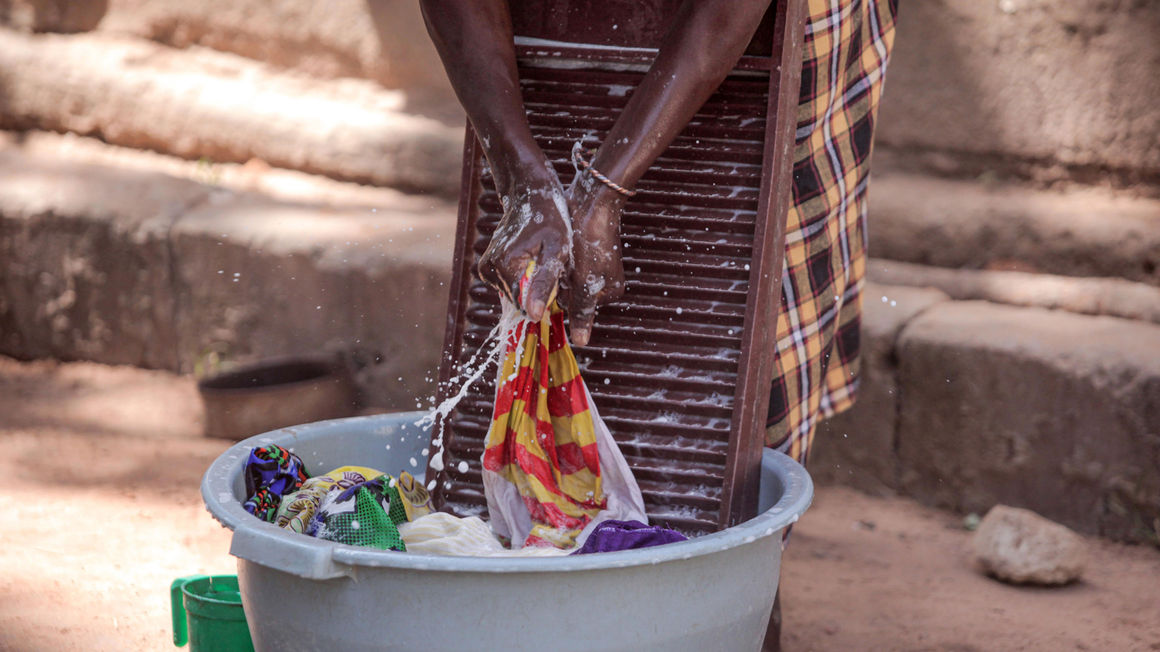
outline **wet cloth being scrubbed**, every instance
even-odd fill
[[[496,399],[483,457],[483,481],[492,527],[497,534],[510,540],[513,547],[548,545],[568,549],[581,542],[594,525],[604,519],[647,521],[641,492],[614,440],[597,412],[580,373],[565,332],[562,312],[554,300],[546,317],[538,324],[522,318],[509,333],[498,377]],[[519,309],[504,299],[505,321]]]
[[[277,445],[252,448],[245,465],[244,476],[247,498],[244,504],[246,511],[268,522],[274,521],[283,496],[300,488],[309,476],[301,459],[293,453]]]
[[[629,521],[606,520],[598,524],[592,531],[581,547],[572,553],[576,555],[603,552],[611,552],[651,547],[688,540],[684,535],[673,530],[657,526],[649,526],[641,522]]]

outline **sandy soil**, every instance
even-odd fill
[[[18,363],[0,357],[0,503],[9,511],[0,533],[0,650],[159,650],[171,647],[168,586],[175,577],[204,572],[234,572],[228,534],[204,511],[197,489],[203,470],[229,443],[201,438],[198,401],[191,380],[162,373],[90,364]],[[974,571],[968,552],[969,537],[957,516],[923,508],[908,500],[871,498],[843,488],[821,488],[814,506],[796,527],[783,569],[786,650],[1160,650],[1160,551],[1091,540],[1091,566],[1083,581],[1057,590],[1005,586]]]

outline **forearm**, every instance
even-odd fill
[[[519,87],[511,22],[507,0],[421,0],[421,7],[429,33],[443,62],[451,83],[479,138],[492,169],[498,190],[504,197],[518,191],[516,185],[545,177],[548,173],[545,157],[533,139],[527,120]]]
[[[635,91],[596,155],[592,165],[620,185],[632,188],[660,154],[666,149],[733,68],[751,39],[769,4],[769,0],[686,0],[681,6],[670,30],[664,39],[656,60]]]

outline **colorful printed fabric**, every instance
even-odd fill
[[[298,489],[309,477],[302,461],[298,456],[277,445],[252,448],[244,469],[244,478],[247,498],[244,504],[246,511],[268,522],[272,522],[279,507],[283,496]]]
[[[851,406],[858,386],[861,306],[865,274],[867,194],[870,155],[876,115],[894,37],[897,0],[808,0],[793,176],[793,201],[787,218],[785,264],[782,282],[782,302],[778,318],[774,374],[765,442],[805,463],[818,421]]]
[[[396,526],[407,521],[406,512],[394,479],[385,474],[374,479],[360,483],[340,491],[332,490],[322,500],[307,528],[307,535],[344,544],[405,551],[406,547]]]
[[[579,549],[572,553],[577,555],[604,552],[611,552],[651,547],[688,540],[684,535],[676,531],[658,526],[649,526],[641,522],[609,520],[597,525]]]
[[[402,498],[402,504],[406,512],[406,521],[413,521],[434,511],[431,497],[427,489],[417,482],[410,473],[402,471],[396,481],[398,490]]]
[[[275,525],[301,533],[305,533],[323,498],[333,490],[344,490],[382,475],[380,471],[365,467],[353,466],[343,466],[320,476],[313,477],[303,483],[297,492],[283,498],[274,519]]]
[[[600,458],[589,398],[564,330],[563,313],[554,300],[548,317],[536,324],[524,319],[515,327],[508,339],[500,372],[492,422],[484,445],[483,468],[515,486],[530,516],[531,530],[524,541],[512,541],[517,547],[547,545],[564,548],[573,546],[579,534],[606,505],[602,484]],[[489,510],[494,503],[489,496]]]

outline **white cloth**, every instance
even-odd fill
[[[529,547],[513,550],[506,549],[496,537],[491,528],[478,517],[459,518],[448,513],[436,512],[421,517],[412,522],[402,523],[397,527],[409,553],[456,556],[509,556],[532,557],[565,555],[569,552],[551,547]]]

